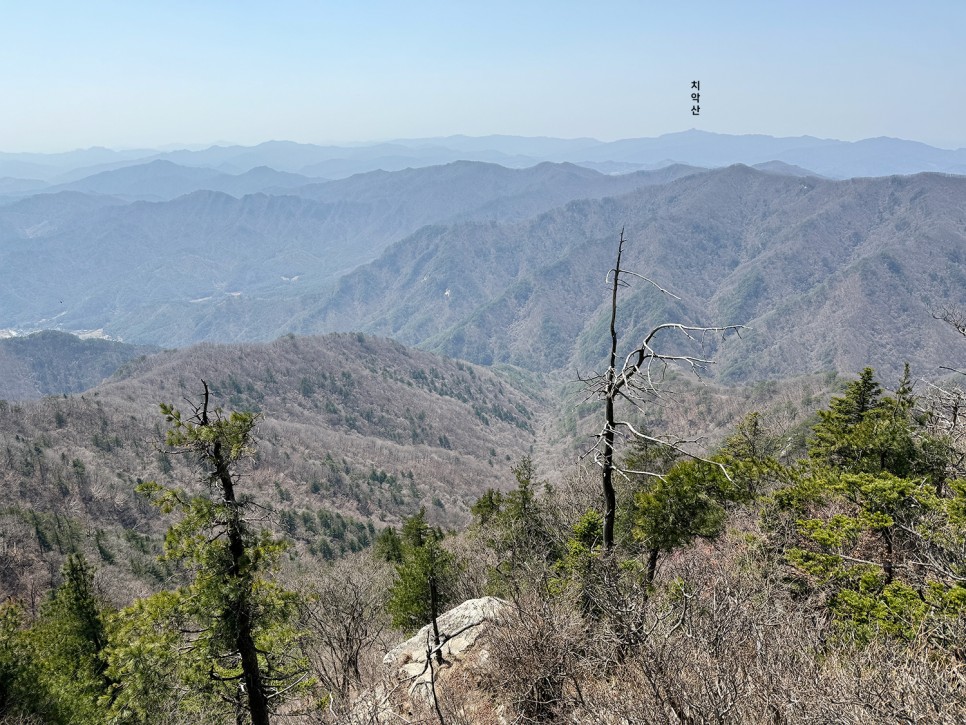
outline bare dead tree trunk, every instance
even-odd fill
[[[672,323],[661,324],[651,329],[640,344],[627,355],[622,365],[618,368],[618,341],[617,324],[618,290],[627,284],[621,275],[630,275],[650,284],[663,294],[679,299],[652,280],[642,275],[621,268],[625,240],[623,227],[620,232],[616,263],[611,272],[610,344],[607,371],[582,380],[592,396],[604,401],[604,425],[596,437],[597,441],[592,449],[595,461],[602,469],[602,484],[604,497],[603,544],[605,552],[613,550],[616,513],[616,498],[613,475],[630,473],[619,468],[615,462],[615,446],[619,430],[633,437],[676,449],[692,458],[697,457],[679,447],[685,441],[673,441],[654,437],[636,429],[631,421],[618,420],[616,405],[619,398],[637,407],[657,396],[658,390],[650,367],[655,363],[663,368],[674,362],[696,373],[714,361],[690,355],[669,355],[655,349],[656,338],[663,333],[678,333],[694,343],[697,334],[739,332],[741,325],[730,325],[723,327],[701,327]],[[645,471],[634,471],[646,475],[660,475]]]
[[[611,340],[608,369],[606,374],[605,385],[608,392],[605,399],[605,425],[603,433],[602,476],[605,505],[603,528],[603,544],[606,551],[612,550],[614,541],[614,527],[616,515],[616,497],[613,482],[615,430],[615,416],[614,399],[616,391],[616,367],[618,338],[616,328],[617,298],[620,281],[621,261],[624,243],[624,228],[621,229],[616,263],[613,274],[610,326],[610,336]]]

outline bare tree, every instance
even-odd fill
[[[392,574],[391,565],[369,556],[358,555],[338,562],[306,584],[301,625],[310,635],[306,650],[316,675],[332,700],[339,700],[329,707],[344,709],[353,690],[362,690],[373,677],[383,653],[390,643],[389,618],[385,611]]]
[[[617,420],[617,404],[622,400],[637,408],[661,398],[661,387],[669,366],[674,364],[697,374],[714,361],[693,355],[669,353],[663,345],[670,335],[697,344],[698,338],[711,334],[725,335],[729,330],[737,333],[743,326],[703,327],[672,323],[659,324],[648,332],[641,341],[627,354],[619,368],[619,336],[617,330],[618,293],[620,288],[630,286],[624,277],[635,277],[653,286],[662,293],[674,299],[678,298],[649,278],[621,268],[625,241],[623,228],[620,233],[616,264],[608,275],[611,291],[609,364],[606,372],[579,379],[585,384],[589,398],[603,399],[605,407],[604,424],[591,449],[596,463],[601,467],[604,498],[603,544],[607,551],[613,548],[616,505],[614,475],[629,473],[615,463],[615,445],[618,438],[631,437],[674,448],[693,457],[682,447],[690,441],[652,436],[627,420]],[[633,471],[645,475],[660,475],[647,471]]]
[[[966,336],[966,311],[952,307],[943,307],[938,312],[933,314],[934,318],[942,321],[954,327],[961,335]]]
[[[966,391],[961,386],[953,384],[939,384],[923,379],[926,391],[916,399],[917,412],[923,417],[925,431],[946,438],[949,449],[943,452],[948,471],[948,478],[959,478],[966,474]],[[950,307],[943,307],[932,316],[948,324],[966,338],[966,310]],[[966,375],[966,370],[941,365],[940,369],[960,375]]]

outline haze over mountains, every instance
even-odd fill
[[[446,166],[390,173],[376,172],[328,184],[300,187],[300,196],[255,194],[238,199],[220,192],[199,191],[162,203],[122,203],[117,198],[70,191],[35,195],[0,207],[0,262],[4,284],[0,290],[1,328],[107,329],[111,335],[133,341],[149,339],[161,345],[179,345],[202,340],[266,339],[288,331],[289,320],[302,312],[301,297],[321,293],[342,274],[378,257],[386,247],[428,224],[472,220],[518,220],[580,198],[598,198],[694,172],[684,167],[612,177],[571,165],[543,164],[520,171],[489,164],[458,162]]]
[[[343,278],[334,296],[306,316],[307,324],[363,329],[480,362],[507,362],[542,370],[591,364],[599,360],[606,301],[602,282],[613,261],[616,228],[627,228],[627,269],[644,270],[682,299],[676,303],[645,286],[623,299],[622,317],[631,337],[668,318],[696,324],[743,323],[755,328],[740,342],[720,351],[720,374],[732,379],[772,377],[821,369],[852,370],[869,363],[894,372],[905,359],[921,367],[950,354],[948,334],[930,315],[944,305],[962,305],[966,178],[929,175],[838,182],[773,175],[737,166],[642,189],[611,200],[576,202],[520,224],[474,225],[426,229],[391,248],[381,259]]]
[[[277,171],[265,166],[255,167],[239,174],[227,174],[210,168],[184,166],[165,160],[158,159],[144,163],[98,172],[75,181],[48,186],[43,190],[48,194],[63,191],[76,191],[91,194],[111,195],[127,201],[142,200],[154,201],[167,200],[199,190],[217,191],[238,197],[254,193],[270,191],[282,192],[312,183],[319,180],[303,175]]]
[[[0,339],[0,532],[7,558],[0,568],[0,597],[49,590],[65,555],[80,550],[100,568],[118,605],[171,585],[172,571],[156,558],[166,521],[135,490],[145,479],[180,485],[199,476],[191,458],[166,451],[160,401],[189,412],[207,390],[216,408],[257,413],[257,449],[244,473],[245,492],[256,497],[260,518],[292,544],[288,556],[308,568],[371,545],[379,530],[422,511],[435,526],[462,528],[483,492],[513,486],[512,465],[530,456],[547,493],[559,489],[575,513],[598,501],[600,482],[572,465],[592,447],[602,408],[575,379],[605,366],[610,311],[608,277],[622,232],[627,241],[622,266],[657,281],[665,291],[627,274],[616,314],[622,357],[652,326],[669,321],[698,326],[742,325],[740,335],[701,334],[654,342],[655,349],[716,360],[701,379],[671,371],[667,395],[654,405],[623,409],[637,427],[686,442],[693,453],[711,453],[749,411],[759,411],[784,451],[803,450],[808,421],[846,377],[871,364],[885,387],[894,384],[907,361],[916,377],[937,378],[948,367],[966,368],[966,340],[934,316],[945,308],[966,309],[966,176],[922,170],[955,168],[958,153],[883,141],[840,147],[808,139],[726,139],[684,133],[660,146],[647,140],[606,147],[591,140],[499,139],[499,162],[446,157],[497,155],[491,139],[455,139],[444,154],[435,141],[345,151],[340,158],[292,144],[168,154],[155,159],[95,150],[54,160],[62,170],[44,182],[12,177],[0,183]],[[908,168],[910,175],[828,178],[868,151],[864,168]],[[532,162],[533,152],[582,159]],[[387,167],[330,179],[367,164]],[[96,166],[62,171],[79,159]],[[737,154],[747,163],[719,165]]]
[[[627,229],[627,267],[659,280],[678,300],[646,287],[626,292],[620,312],[629,335],[666,318],[702,325],[742,323],[751,327],[741,342],[706,341],[705,352],[718,358],[720,379],[734,382],[830,370],[849,372],[870,364],[894,373],[906,360],[925,372],[956,361],[945,330],[931,316],[942,306],[966,306],[962,257],[966,243],[966,178],[932,173],[838,180],[815,177],[963,168],[965,150],[946,151],[890,138],[848,143],[810,138],[732,137],[692,131],[655,138],[613,142],[505,137],[431,139],[336,149],[283,142],[157,154],[94,149],[58,155],[0,154],[0,169],[33,164],[49,181],[5,179],[0,204],[0,330],[19,335],[38,329],[83,330],[143,345],[182,346],[198,342],[267,341],[289,332],[365,331],[482,364],[507,363],[539,371],[582,369],[599,363],[606,273],[613,263],[617,233]],[[333,180],[320,180],[341,163],[343,170],[386,167]],[[392,157],[413,167],[393,171]],[[737,159],[753,164],[713,168]]]
[[[490,162],[513,168],[529,167],[543,161],[584,165],[607,172],[657,168],[676,163],[714,168],[739,163],[750,165],[778,161],[806,168],[817,174],[834,178],[927,172],[966,173],[966,149],[946,150],[903,139],[879,138],[850,142],[806,136],[777,138],[763,135],[728,135],[692,130],[656,137],[601,142],[590,138],[566,139],[502,136],[408,139],[368,145],[324,146],[273,140],[253,147],[222,145],[199,150],[158,151],[150,149],[117,151],[95,148],[56,154],[0,153],[0,194],[15,192],[17,184],[4,177],[12,177],[35,190],[38,181],[54,185],[73,182],[99,172],[161,160],[188,167],[200,167],[236,176],[261,166],[311,177],[341,178],[373,170],[389,171],[444,164],[461,160]]]

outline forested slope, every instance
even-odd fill
[[[962,257],[966,244],[966,178],[936,175],[834,181],[776,175],[737,166],[691,176],[615,198],[573,203],[519,224],[465,224],[428,227],[390,248],[379,260],[341,279],[333,298],[304,315],[300,329],[363,329],[480,363],[507,362],[540,371],[596,364],[606,316],[605,276],[614,263],[618,232],[626,230],[625,267],[657,281],[680,299],[675,300],[642,283],[625,294],[621,308],[623,333],[636,337],[658,322],[675,321],[701,325],[744,324],[751,328],[741,343],[709,341],[708,354],[719,358],[718,375],[724,380],[758,380],[825,370],[848,372],[868,363],[896,375],[906,360],[925,372],[958,359],[934,314],[944,305],[964,305]]]
[[[505,486],[510,464],[532,448],[539,419],[547,403],[490,371],[360,334],[305,338],[285,337],[271,344],[230,346],[209,345],[161,353],[128,364],[115,379],[78,395],[51,396],[37,402],[0,403],[4,537],[9,552],[2,577],[7,594],[48,585],[65,553],[79,548],[113,570],[120,600],[165,576],[153,562],[162,520],[133,489],[139,481],[155,479],[186,485],[196,478],[191,462],[164,452],[164,422],[157,405],[165,401],[188,411],[201,400],[202,379],[211,386],[212,407],[257,412],[257,454],[247,484],[265,506],[267,518],[301,543],[303,552],[330,558],[369,544],[377,529],[425,506],[438,524],[453,525],[466,520],[469,504],[489,486]]]

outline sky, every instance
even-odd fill
[[[655,136],[690,129],[736,134],[805,135],[848,140],[890,135],[946,148],[966,147],[966,53],[960,36],[966,24],[964,0],[877,1],[855,0],[692,2],[527,1],[447,2],[328,2],[324,0],[68,0],[0,0],[0,152],[55,152],[100,145],[118,149],[235,143],[250,145],[275,139],[314,143],[370,142],[400,138],[500,134],[608,139]],[[691,81],[701,81],[700,115],[692,115]]]

